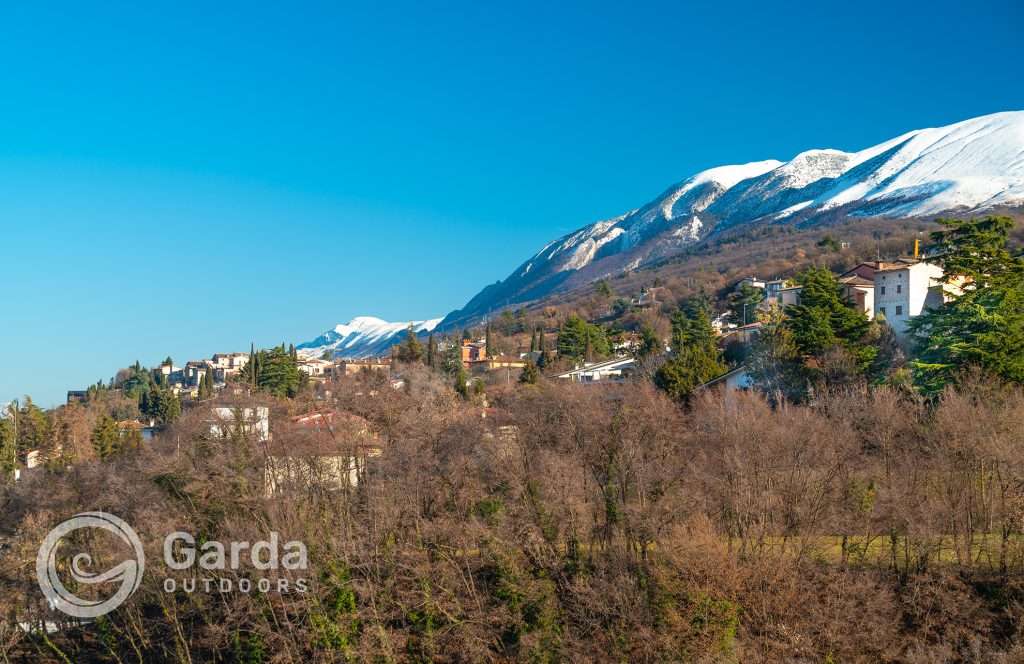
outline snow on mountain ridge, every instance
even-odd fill
[[[803,151],[786,162],[773,160],[709,168],[681,181],[650,202],[623,215],[588,225],[549,243],[504,280],[486,287],[461,310],[447,316],[444,325],[460,322],[515,303],[531,300],[551,292],[679,253],[684,247],[732,228],[767,223],[810,223],[829,220],[836,210],[849,217],[918,217],[950,212],[973,214],[995,206],[1024,206],[1024,111],[1008,111],[970,119],[943,127],[913,130],[853,153],[829,148]]]
[[[297,345],[296,350],[304,357],[319,357],[329,350],[335,357],[343,357],[356,359],[383,354],[393,345],[399,342],[411,323],[415,333],[429,333],[441,322],[441,318],[422,321],[398,322],[388,322],[372,316],[361,316],[352,319],[348,324],[340,324],[311,341]]]

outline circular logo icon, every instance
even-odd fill
[[[120,606],[139,586],[144,568],[144,554],[141,542],[136,532],[124,521],[118,517],[104,512],[82,512],[61,523],[49,532],[39,548],[36,561],[36,570],[40,588],[52,607],[68,615],[79,618],[95,618],[106,614]],[[70,533],[81,529],[101,529],[113,534],[132,549],[135,558],[121,562],[106,572],[98,573],[88,571],[82,567],[93,565],[92,557],[87,553],[82,552],[72,556],[70,568],[71,576],[77,583],[89,585],[104,583],[120,583],[117,591],[106,600],[83,599],[70,592],[59,577],[57,569],[57,551],[62,539]]]

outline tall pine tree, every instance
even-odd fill
[[[960,220],[955,219],[941,220],[942,229],[931,236],[940,250],[939,258],[945,271],[946,282],[955,285],[949,292],[951,300],[911,320],[909,328],[915,343],[916,356],[911,363],[915,384],[926,394],[936,394],[955,379],[967,366],[977,366],[990,374],[1011,382],[1024,383],[1024,258],[1011,255],[1007,240],[1015,222],[1008,217],[990,216],[982,219]]]

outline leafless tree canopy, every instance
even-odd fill
[[[2,495],[0,656],[8,661],[223,662],[395,661],[1020,662],[1024,561],[1024,392],[978,379],[930,406],[900,391],[852,388],[818,396],[811,405],[772,407],[756,394],[702,395],[683,409],[648,386],[513,385],[491,392],[488,408],[460,399],[435,373],[411,370],[401,391],[370,375],[335,383],[328,399],[309,403],[264,401],[271,410],[272,440],[264,442],[245,432],[215,436],[198,408],[138,451],[29,474]],[[52,525],[83,510],[104,510],[127,519],[143,538],[149,564],[141,587],[123,607],[90,625],[67,624],[56,632],[21,627],[59,619],[44,609],[34,575],[36,548]],[[309,592],[164,592],[163,578],[184,579],[198,571],[170,571],[161,564],[164,535],[179,530],[217,541],[266,539],[271,530],[308,545]],[[328,455],[359,456],[374,447],[356,480],[341,482],[314,463],[277,492],[266,490],[267,457],[284,457],[299,463]],[[339,413],[331,426],[312,431],[291,419],[314,408]],[[256,573],[244,565],[217,574],[238,581]]]

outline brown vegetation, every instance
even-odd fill
[[[143,449],[58,470],[33,472],[3,496],[1,590],[7,619],[0,631],[0,658],[29,661],[647,661],[970,662],[1019,661],[1024,569],[1024,454],[1024,392],[976,381],[927,408],[900,391],[852,389],[819,397],[809,405],[772,408],[756,394],[703,395],[685,411],[644,383],[605,387],[562,385],[513,386],[490,396],[489,409],[464,402],[435,373],[410,369],[405,390],[395,390],[373,375],[335,383],[329,400],[305,404],[365,418],[383,449],[358,485],[339,488],[313,474],[283,495],[266,498],[263,471],[267,445],[245,436],[212,437],[197,408]],[[149,566],[141,588],[125,605],[99,622],[44,635],[18,630],[14,622],[43,618],[33,571],[36,548],[49,527],[86,508],[118,514],[135,526],[144,540]],[[270,531],[308,544],[311,587],[308,593],[163,592],[162,579],[196,572],[170,572],[161,565],[163,536],[178,529],[218,541],[266,539]],[[315,441],[290,422],[299,403],[267,401],[272,407],[273,451],[308,452]],[[332,445],[357,440],[365,433],[340,425]],[[235,579],[255,575],[245,566],[216,574]]]

